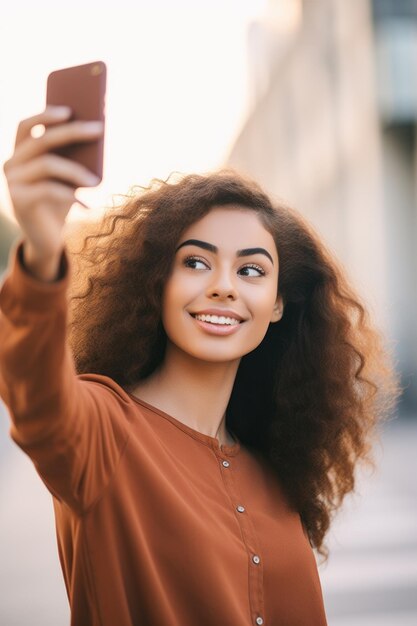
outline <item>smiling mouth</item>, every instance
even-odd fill
[[[213,315],[205,314],[193,314],[191,316],[200,321],[209,323],[215,325],[220,325],[237,326],[242,322],[235,318],[224,316]]]

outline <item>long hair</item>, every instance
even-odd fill
[[[96,373],[109,376],[128,391],[153,372],[164,360],[166,336],[161,320],[161,305],[163,290],[171,269],[177,243],[183,231],[210,211],[214,206],[237,205],[255,211],[264,226],[273,236],[279,256],[279,290],[284,302],[284,315],[278,323],[271,323],[260,345],[241,359],[226,415],[226,424],[242,443],[264,459],[273,469],[293,507],[298,511],[312,546],[326,557],[327,553],[323,541],[333,516],[345,497],[355,486],[355,470],[358,460],[371,462],[371,444],[377,422],[387,416],[397,395],[396,380],[380,337],[372,326],[364,307],[349,285],[341,269],[300,215],[283,205],[274,205],[258,185],[231,171],[222,171],[209,175],[188,175],[175,182],[154,180],[149,187],[136,190],[118,207],[109,210],[95,230],[84,237],[82,248],[73,256],[81,269],[71,286],[69,338],[78,373]]]

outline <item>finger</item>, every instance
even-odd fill
[[[55,179],[69,184],[74,187],[86,187],[98,185],[99,178],[87,169],[76,162],[54,154],[48,153],[14,167],[8,174],[8,182],[11,186],[16,183],[28,184],[38,182],[45,179]]]
[[[45,127],[56,124],[62,123],[69,119],[72,113],[70,107],[60,106],[49,106],[41,113],[21,121],[18,127],[17,131],[15,144],[16,146],[25,139],[30,136],[32,128],[37,125],[44,125]]]
[[[39,137],[34,137],[30,136],[25,139],[16,147],[15,152],[11,160],[16,165],[25,162],[40,155],[60,147],[76,143],[93,141],[98,139],[103,133],[103,123],[99,121],[76,121],[47,128],[44,134]]]
[[[24,207],[28,206],[32,207],[38,204],[50,203],[58,208],[68,208],[76,201],[75,196],[75,191],[73,187],[53,181],[44,181],[31,185],[26,185],[22,184],[14,186],[13,193],[14,199],[18,199],[18,204]]]
[[[74,189],[66,185],[55,182],[46,182],[44,181],[34,186],[33,201],[39,201],[46,200],[55,204],[68,208],[76,201]]]

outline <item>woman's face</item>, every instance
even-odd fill
[[[239,206],[233,207],[216,207],[185,231],[179,240],[171,272],[164,289],[162,319],[168,339],[168,344],[195,358],[210,362],[223,362],[237,360],[257,347],[265,335],[270,322],[278,321],[282,315],[282,299],[277,293],[278,277],[278,255],[273,237],[264,227],[254,211]]]

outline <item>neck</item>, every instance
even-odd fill
[[[225,414],[232,390],[240,360],[223,363],[204,362],[182,352],[169,343],[164,361],[160,368],[135,388],[134,392],[139,398],[160,409],[197,431],[219,439],[219,443],[232,443],[232,438],[227,432],[225,424]]]

